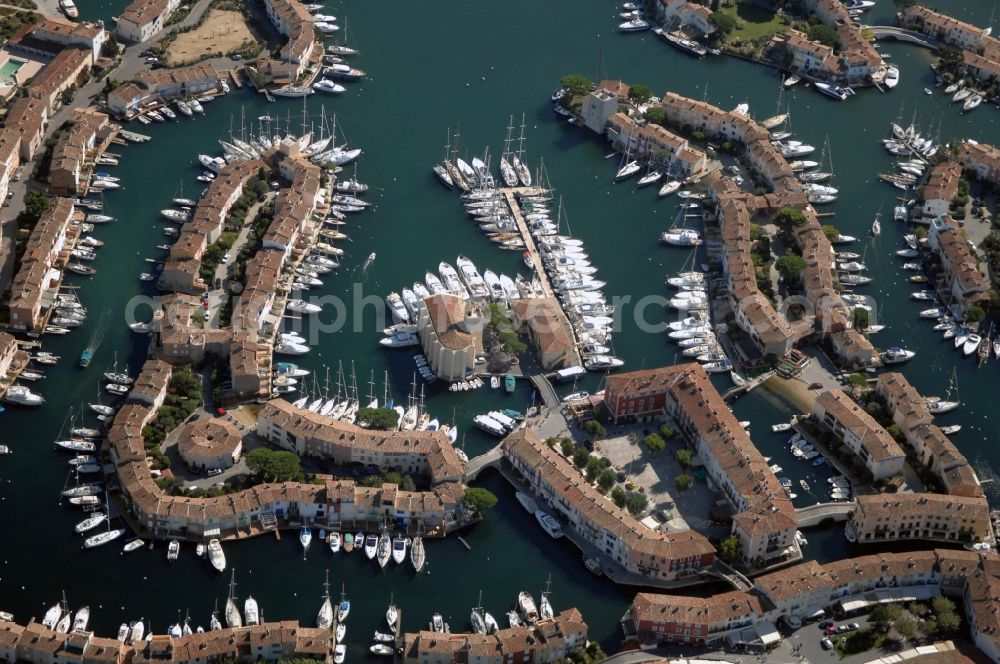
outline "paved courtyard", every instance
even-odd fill
[[[728,534],[728,529],[723,526],[718,526],[710,520],[709,512],[714,500],[714,493],[704,480],[696,479],[693,486],[687,491],[681,491],[676,488],[675,477],[683,473],[694,475],[682,467],[675,459],[675,454],[682,446],[679,437],[669,441],[666,449],[658,453],[651,453],[642,441],[647,434],[642,426],[618,428],[611,432],[611,437],[600,440],[595,446],[595,453],[609,459],[613,466],[624,471],[628,480],[643,488],[649,500],[649,512],[663,522],[662,529],[672,531],[694,530],[715,536]]]

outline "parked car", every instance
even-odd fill
[[[833,626],[834,622],[830,620],[825,620],[821,622],[820,622],[818,626],[821,630],[825,630]]]
[[[832,641],[828,638],[823,638],[820,643],[821,643],[821,647],[825,650],[830,650],[834,647]]]
[[[221,475],[223,471],[221,468],[212,468],[207,471],[207,476],[210,477]]]

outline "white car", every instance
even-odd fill
[[[230,261],[231,257],[229,253],[226,253],[223,257],[221,262],[224,264],[228,263]]]

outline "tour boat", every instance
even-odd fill
[[[408,540],[401,535],[397,535],[392,541],[392,559],[398,564],[402,564],[406,558],[408,544]]]
[[[323,92],[337,94],[345,92],[346,88],[326,78],[323,78],[312,85],[313,89],[319,92]]]
[[[814,87],[822,93],[826,95],[842,101],[846,99],[854,94],[854,90],[849,87],[841,87],[826,83],[814,82]]]
[[[78,10],[73,0],[59,0],[59,6],[66,15],[69,18],[73,19],[78,18],[79,14]]]

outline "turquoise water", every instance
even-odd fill
[[[439,185],[430,170],[442,152],[446,129],[461,124],[462,143],[470,152],[501,149],[509,116],[526,114],[528,158],[534,168],[542,157],[554,187],[563,197],[571,232],[584,240],[609,296],[663,294],[663,278],[680,269],[688,254],[659,245],[656,235],[674,220],[677,200],[657,200],[654,190],[609,184],[617,163],[606,159],[607,143],[559,121],[549,108],[548,97],[561,75],[580,72],[595,79],[601,61],[607,76],[708,100],[726,109],[746,100],[757,118],[775,113],[780,80],[765,67],[727,58],[694,61],[646,35],[618,35],[612,3],[585,3],[571,7],[515,0],[498,11],[494,4],[433,2],[392,6],[392,17],[345,2],[330,2],[328,12],[349,19],[351,42],[362,51],[355,64],[370,75],[339,98],[309,99],[307,112],[316,118],[322,102],[352,144],[365,149],[357,171],[377,209],[349,220],[344,267],[317,294],[350,297],[358,283],[364,293],[380,296],[408,285],[441,262],[465,253],[483,269],[512,274],[521,269],[518,253],[497,251],[465,217],[458,199]],[[146,353],[145,341],[124,327],[124,309],[135,294],[156,295],[136,278],[149,267],[144,257],[161,258],[162,224],[157,214],[182,187],[187,196],[199,192],[197,152],[213,153],[239,120],[271,112],[299,124],[301,101],[267,103],[247,90],[208,104],[203,118],[131,128],[154,137],[151,143],[120,148],[122,162],[111,169],[125,187],[104,198],[117,223],[97,228],[95,235],[105,241],[94,278],[70,277],[91,313],[86,326],[71,335],[45,340],[46,349],[64,358],[37,387],[50,401],[38,412],[10,409],[1,415],[3,441],[17,451],[0,462],[0,507],[7,537],[0,539],[0,607],[23,619],[40,613],[65,589],[72,606],[91,605],[95,629],[110,635],[122,621],[144,617],[159,631],[189,608],[196,623],[206,624],[214,599],[225,597],[226,581],[186,549],[178,562],[168,566],[163,546],[122,558],[117,547],[84,552],[71,528],[82,517],[57,502],[66,474],[65,458],[50,447],[69,408],[93,399],[101,372],[116,356],[135,370]],[[555,607],[579,606],[591,628],[591,636],[614,648],[631,593],[585,573],[574,548],[548,539],[513,499],[513,493],[497,475],[485,474],[479,483],[497,493],[502,502],[483,522],[463,534],[472,551],[453,540],[428,543],[429,573],[419,578],[404,570],[379,571],[356,555],[335,559],[316,549],[304,561],[294,537],[265,538],[226,547],[243,597],[252,592],[268,618],[314,620],[325,568],[335,589],[344,581],[354,605],[348,637],[352,659],[364,655],[365,635],[377,628],[391,593],[402,607],[405,629],[417,629],[439,610],[460,630],[481,588],[487,608],[497,616],[512,606],[517,589],[541,590],[551,573]],[[784,95],[798,139],[818,146],[829,138],[840,201],[829,208],[842,232],[863,236],[878,208],[890,208],[897,191],[875,180],[892,162],[877,141],[901,111],[944,139],[967,136],[1000,144],[996,109],[985,106],[965,116],[938,94],[926,97],[922,88],[932,84],[929,52],[891,42],[882,48],[902,69],[902,83],[889,95],[867,90],[842,105],[800,88]],[[955,441],[966,456],[996,468],[1000,425],[989,418],[998,382],[995,364],[980,370],[956,357],[921,321],[893,253],[904,230],[885,223],[882,237],[863,250],[877,282],[880,317],[891,325],[878,343],[900,342],[921,354],[902,370],[924,393],[939,394],[956,366],[964,407],[941,420],[966,425]],[[414,369],[408,353],[379,350],[372,307],[357,316],[363,325],[326,335],[302,364],[315,369],[354,361],[362,394],[370,372],[387,372],[396,399],[407,394]],[[430,412],[445,421],[455,415],[471,456],[496,442],[470,426],[473,416],[498,404],[523,410],[531,396],[523,384],[510,398],[488,391],[454,394],[427,388]],[[733,406],[739,419],[749,419],[755,443],[793,478],[817,479],[791,457],[769,426],[789,416],[780,403],[762,393],[746,396]],[[614,348],[632,369],[676,362],[675,350],[661,335],[642,332],[629,306]],[[824,561],[871,549],[847,548],[839,529],[810,534],[806,555]],[[947,10],[985,25],[993,3],[977,0]],[[80,5],[83,17],[110,19],[125,1]],[[91,367],[80,370],[75,360],[92,339],[98,345]],[[887,23],[893,6],[887,1],[875,9],[874,23]],[[591,375],[577,387],[595,391],[601,379]],[[372,251],[378,258],[366,272],[360,267]],[[662,310],[649,310],[648,320],[663,319]]]
[[[8,80],[13,78],[17,72],[25,63],[22,61],[12,59],[8,59],[0,68],[0,80]]]

